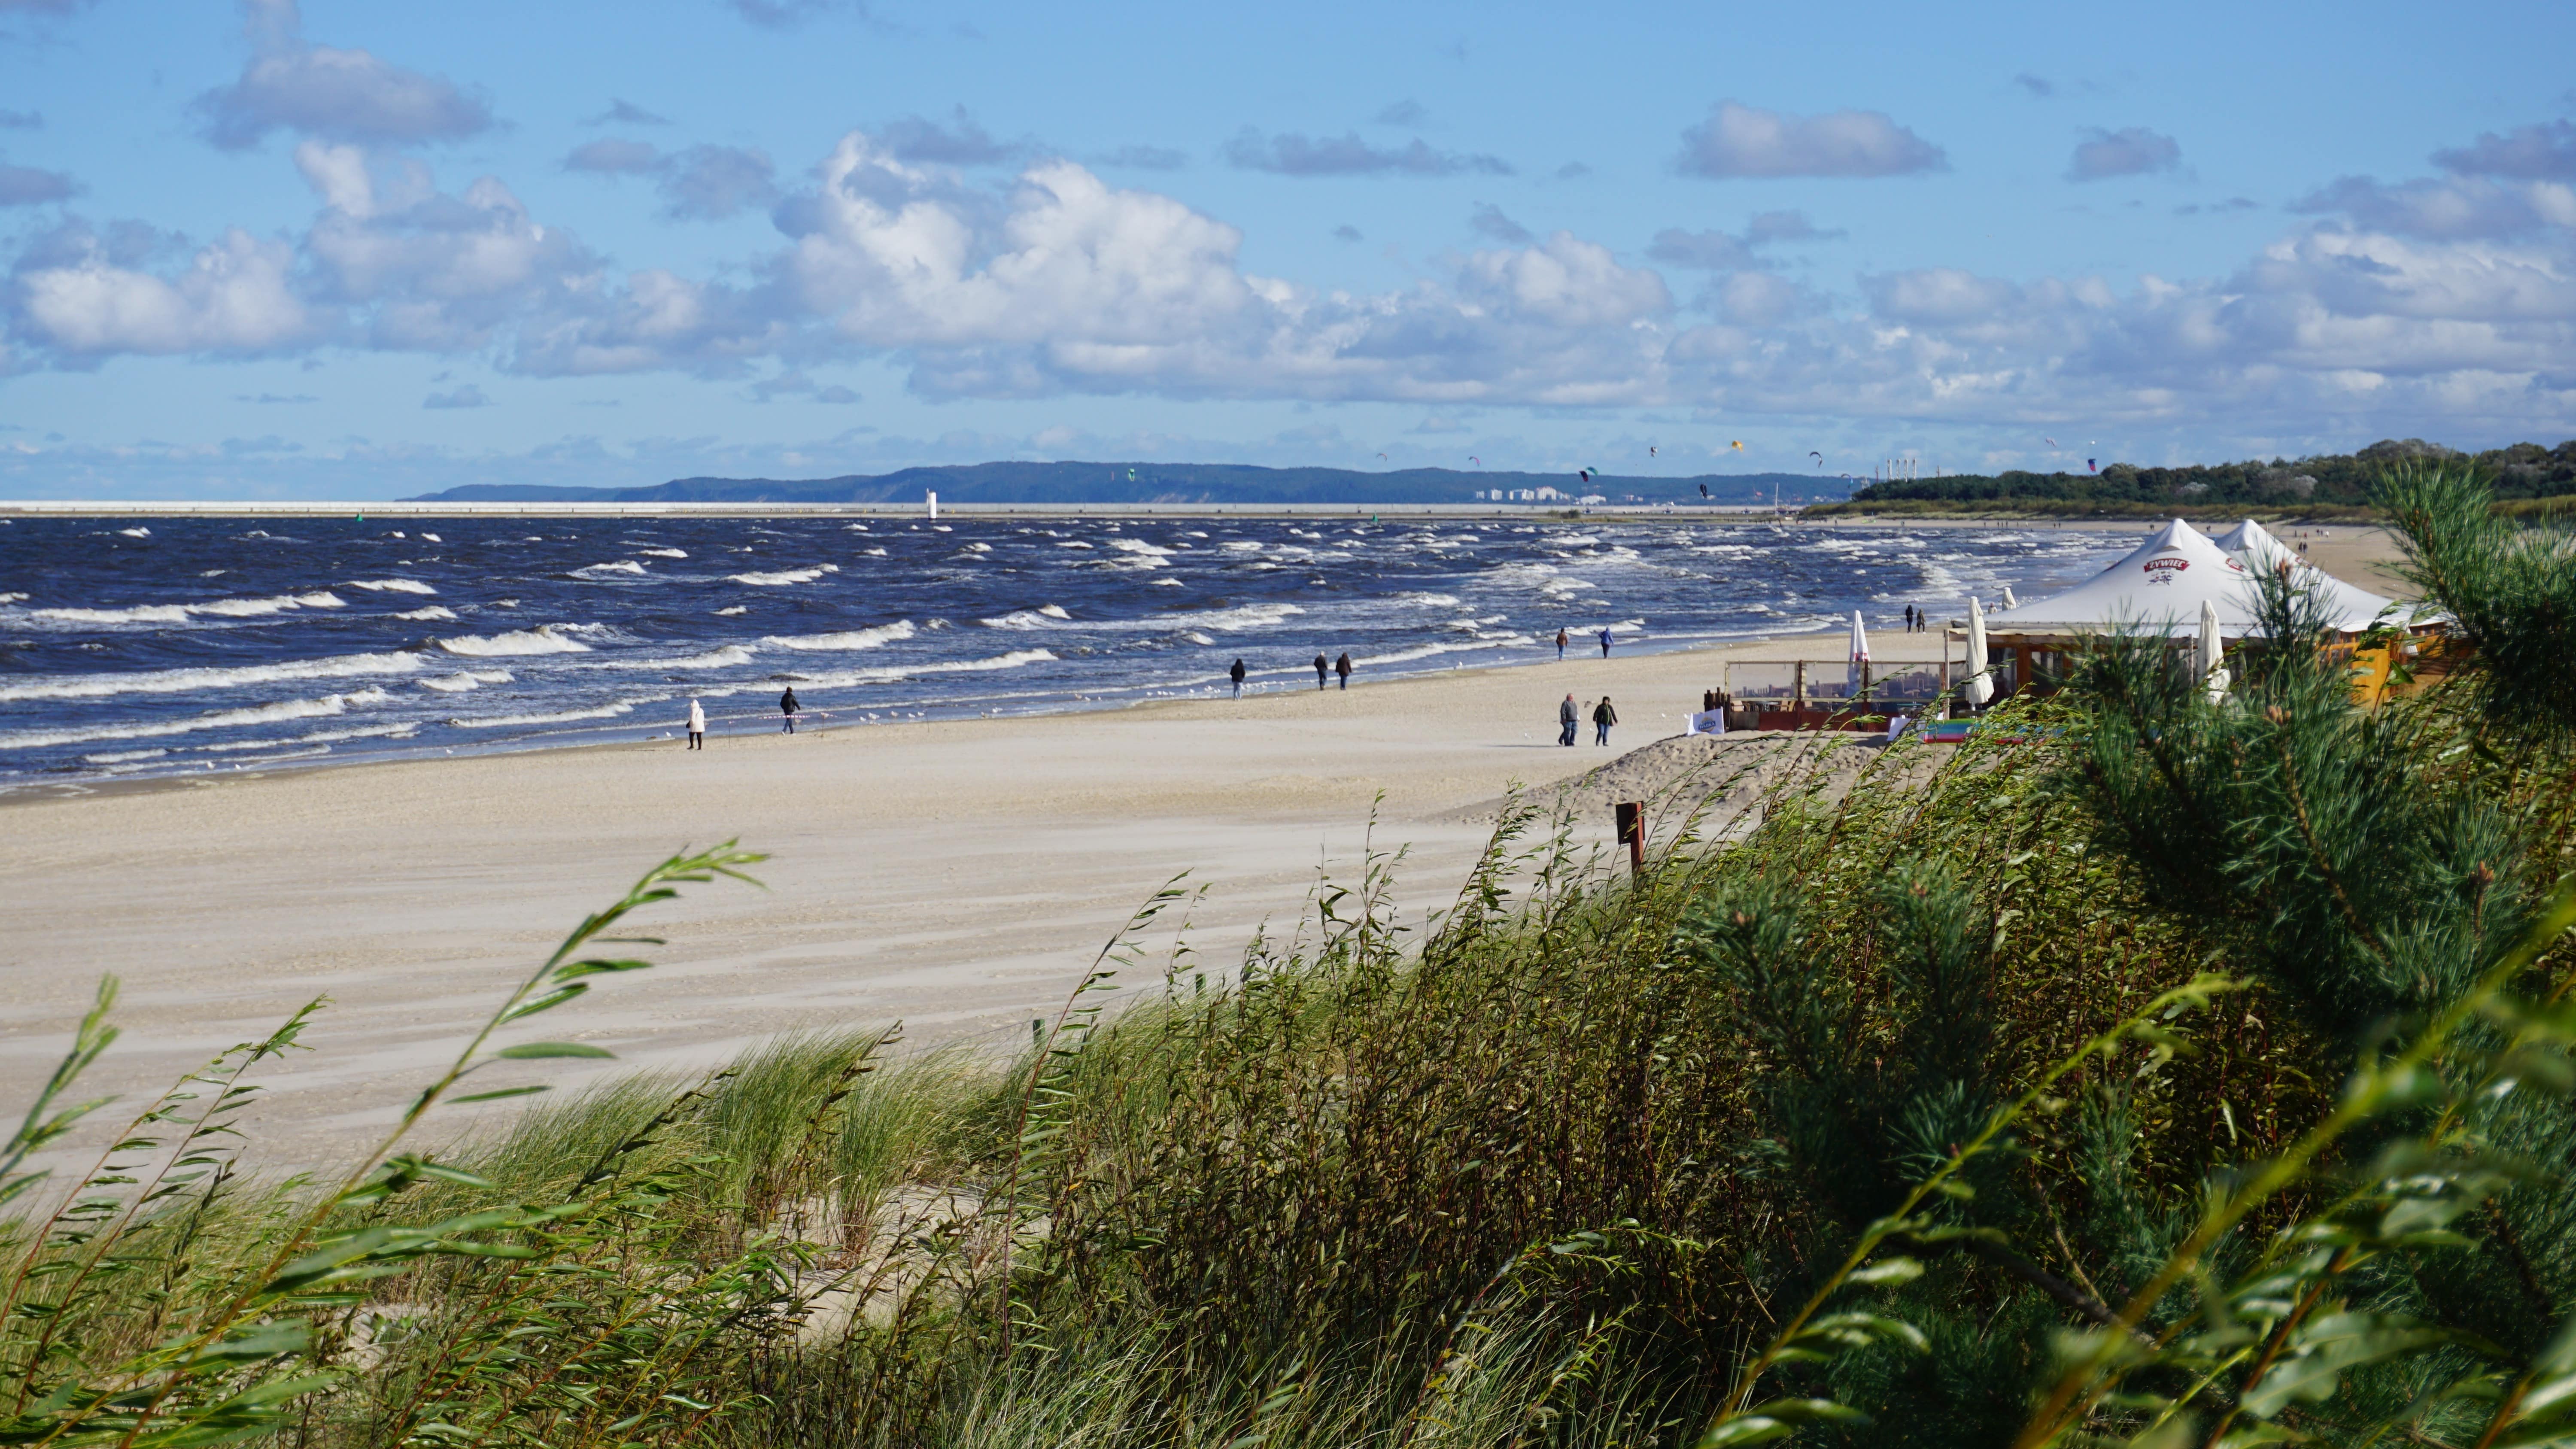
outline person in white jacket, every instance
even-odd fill
[[[694,750],[703,749],[706,726],[706,718],[701,702],[693,697],[689,702],[688,717],[688,748]]]

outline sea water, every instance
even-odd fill
[[[1591,656],[1605,627],[1621,653],[1838,627],[1858,608],[1873,628],[1895,628],[1907,603],[1948,617],[2010,585],[2025,599],[2089,576],[2128,544],[2073,530],[1834,527],[1754,521],[1118,519],[478,519],[426,520],[20,519],[0,524],[0,787],[657,738],[681,731],[691,697],[703,702],[715,732],[775,728],[777,694],[791,685],[819,728],[1053,711],[1227,693],[1229,664],[1245,661],[1248,692],[1314,686],[1311,658],[1351,655],[1360,685],[1397,675],[1550,658],[1561,627]]]

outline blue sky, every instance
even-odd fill
[[[1960,470],[2342,450],[2391,434],[2475,446],[2576,433],[2576,7],[2332,5],[2106,7],[1357,5],[718,3],[386,6],[0,0],[0,496],[377,498],[479,480],[632,485],[695,473],[813,476],[1008,456],[1672,472],[1800,467],[1859,473],[1894,455]]]

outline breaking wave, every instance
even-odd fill
[[[0,700],[102,698],[122,694],[182,693],[292,680],[327,679],[410,673],[421,667],[420,657],[412,653],[391,652],[340,656],[275,664],[173,669],[115,674],[102,673],[37,678],[0,685]]]

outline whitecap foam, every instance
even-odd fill
[[[614,660],[608,662],[608,667],[624,669],[684,670],[727,668],[749,664],[754,658],[752,649],[739,645],[725,645],[707,652],[688,657],[650,660]]]
[[[760,641],[765,645],[799,651],[842,651],[872,649],[889,643],[914,637],[916,630],[911,620],[899,620],[889,624],[858,630],[800,636],[769,636]]]
[[[191,615],[186,605],[146,605],[122,609],[93,609],[71,608],[39,609],[29,611],[29,617],[73,624],[108,625],[139,623],[186,623]]]
[[[63,623],[97,625],[187,623],[195,616],[260,617],[307,608],[344,608],[346,602],[324,590],[306,594],[262,598],[214,600],[196,603],[140,605],[122,609],[63,608],[30,610],[28,616]]]
[[[449,693],[469,691],[488,683],[494,684],[513,682],[513,675],[507,670],[469,671],[449,675],[426,677],[418,681],[425,688],[435,691]]]
[[[340,715],[353,705],[362,706],[386,702],[392,697],[381,689],[372,688],[344,695],[335,694],[316,699],[290,700],[254,707],[203,714],[185,720],[98,726],[71,729],[0,732],[0,749],[37,748],[102,740],[161,738],[204,730],[250,727],[284,720]]]
[[[0,605],[22,602],[31,597],[25,592],[0,592]]]
[[[587,579],[610,575],[642,576],[646,571],[644,565],[632,560],[618,560],[583,567],[570,571],[570,577]]]
[[[689,555],[682,549],[665,547],[638,548],[638,554],[647,556],[676,559],[686,559]]]
[[[269,598],[213,601],[205,604],[184,606],[191,612],[224,617],[257,617],[300,609],[334,609],[346,607],[345,601],[326,590],[306,594]]]
[[[1029,649],[981,659],[946,661],[907,666],[887,666],[864,669],[794,676],[796,682],[811,688],[826,688],[881,683],[930,675],[1006,670],[1055,660],[1059,657],[1047,649]]]
[[[736,605],[719,609],[713,612],[718,616],[740,616],[749,613],[748,606]]]
[[[140,526],[117,531],[122,536],[134,538],[149,538],[151,534],[148,527]]]
[[[977,621],[988,628],[1022,630],[1046,628],[1060,622],[1069,622],[1072,616],[1060,606],[1051,603],[1035,609],[1013,611],[1002,616],[981,619]]]
[[[373,592],[392,592],[422,595],[434,595],[438,592],[434,587],[424,582],[402,578],[388,578],[376,580],[349,580],[348,586]]]
[[[169,753],[168,748],[150,748],[145,749],[95,754],[89,754],[82,757],[85,762],[104,765],[126,763],[163,757]]]
[[[728,576],[730,581],[757,587],[778,587],[813,581],[838,570],[836,565],[827,564],[809,568],[763,573],[747,573]]]
[[[420,535],[422,539],[433,542],[444,542],[439,534],[426,532]]]
[[[603,626],[549,623],[530,630],[514,631],[488,636],[467,635],[435,640],[438,647],[448,653],[474,657],[522,656],[590,652],[593,646],[582,642],[576,635],[584,632],[605,633]]]
[[[574,722],[618,717],[633,712],[636,706],[634,702],[620,702],[590,709],[481,718],[453,718],[446,722],[453,727],[469,729],[483,729]]]
[[[437,605],[431,605],[418,609],[396,613],[390,617],[415,621],[454,621],[459,617],[453,610]]]
[[[344,678],[409,673],[420,668],[420,657],[409,653],[391,652],[337,656],[264,665],[191,668],[39,677],[0,684],[0,700],[101,698],[124,694],[182,693],[292,680]]]
[[[1483,651],[1529,644],[1535,642],[1527,635],[1512,634],[1485,638],[1469,643],[1445,643],[1424,645],[1383,654],[1353,659],[1355,665],[1366,666],[1402,663],[1452,653]]]

